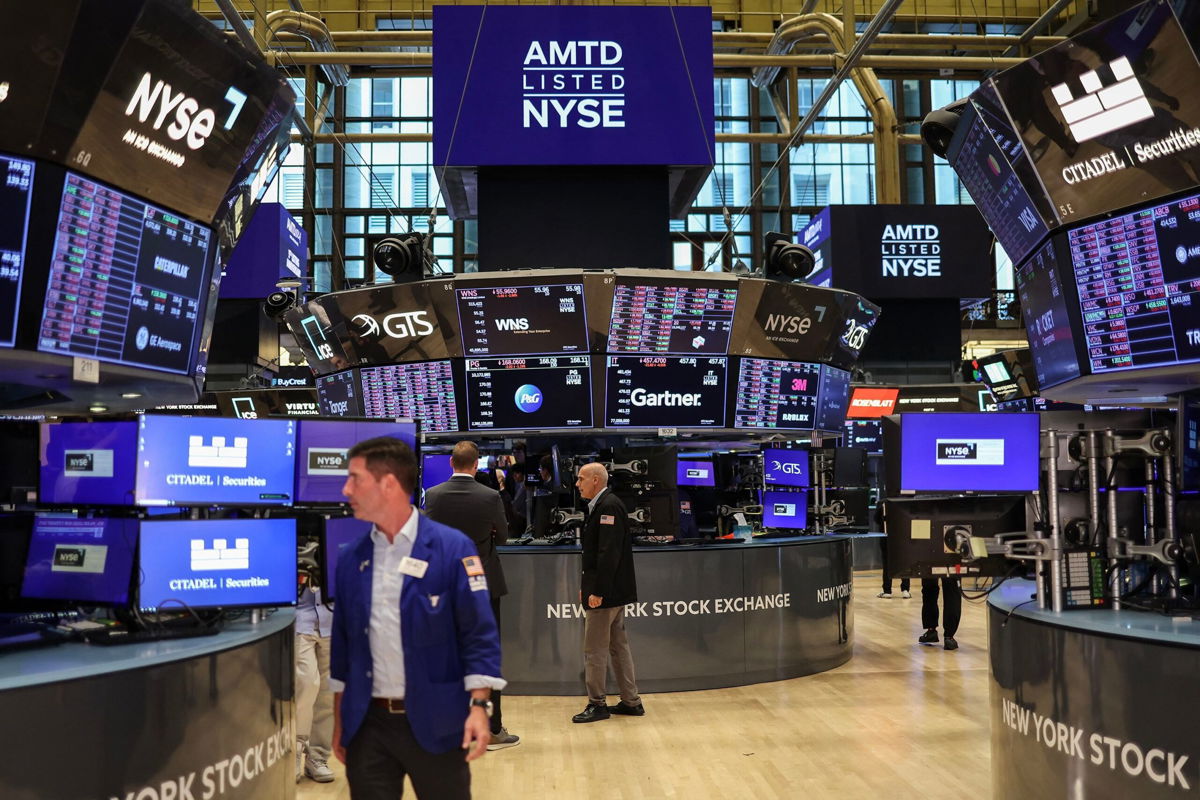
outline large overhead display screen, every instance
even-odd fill
[[[0,155],[0,175],[5,179],[0,188],[0,346],[10,347],[14,344],[17,322],[17,310],[24,267],[31,197],[35,165],[30,161]]]
[[[727,357],[607,356],[605,403],[605,425],[615,427],[649,427],[656,428],[725,427],[725,390]]]
[[[421,422],[422,430],[429,432],[459,431],[458,416],[453,371],[449,360],[427,362],[391,365],[361,369],[361,407],[364,415],[372,417],[411,418]],[[352,395],[344,394],[349,409]]]
[[[1092,373],[1099,373],[1157,365],[1200,361],[1200,196],[1192,196],[1167,205],[1150,208],[1070,230],[1068,240]]]
[[[583,282],[572,283],[456,289],[460,328],[463,340],[463,351],[466,356],[509,356],[566,353],[586,353],[588,349],[588,331],[585,312]]]
[[[178,373],[187,373],[196,349],[195,343],[204,300],[208,290],[210,230],[156,207],[72,173],[67,172],[38,342],[40,352],[82,357]]]
[[[585,355],[530,358],[466,359],[466,384],[467,428],[473,431],[509,429],[526,429],[531,430],[580,427],[592,428],[592,395],[589,357]]]
[[[1050,241],[1015,271],[1021,305],[1038,383],[1041,388],[1048,388],[1079,376],[1081,372],[1066,301],[1057,264],[1055,241]]]
[[[353,370],[317,378],[316,385],[320,414],[328,416],[364,416],[359,383],[359,374]]]
[[[738,289],[736,282],[703,285],[680,282],[618,279],[615,287],[608,344],[608,351],[612,353],[696,354],[705,353],[724,354],[727,350],[734,317]]]
[[[816,428],[821,371],[821,364],[750,358],[743,358],[740,362],[736,395],[734,428],[777,428],[812,429]]]

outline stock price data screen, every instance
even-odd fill
[[[1073,229],[1067,234],[1078,293],[1091,371],[1095,373],[1200,360],[1200,195]]]
[[[569,283],[487,288],[461,288],[455,290],[465,356],[506,356],[579,352],[586,353],[589,347],[582,283]]]
[[[668,353],[677,354],[726,353],[735,310],[737,291],[736,285],[660,285],[618,282],[615,288],[608,345],[609,353]]]
[[[14,344],[17,321],[17,310],[24,266],[33,178],[35,166],[33,162],[0,155],[0,174],[5,178],[0,190],[0,346],[10,347]]]
[[[1035,371],[1039,386],[1044,389],[1080,376],[1080,368],[1055,254],[1055,244],[1052,240],[1017,269],[1015,274]]]
[[[551,356],[532,358],[466,359],[467,408],[467,426],[469,430],[581,428],[593,428],[590,358],[586,356]]]
[[[195,351],[195,339],[207,285],[210,230],[70,172],[66,175],[38,347],[41,352],[83,357],[186,374]]]
[[[725,426],[725,389],[727,366],[727,357],[611,356],[607,356],[604,425],[612,427],[688,428]]]
[[[361,369],[361,400],[364,415],[370,417],[412,418],[421,422],[422,430],[429,432],[455,431],[459,429],[458,414],[452,368],[449,360],[390,365]]]
[[[816,363],[796,362],[751,358],[741,358],[736,392],[734,427],[759,429],[784,428],[812,430],[816,427],[818,412],[818,394],[821,378],[821,365]]]
[[[316,382],[319,409],[321,414],[327,416],[364,416],[364,411],[359,386],[358,374],[354,369],[343,372],[318,378]]]

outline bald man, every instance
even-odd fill
[[[624,624],[625,605],[637,601],[631,534],[628,526],[627,511],[621,500],[607,488],[609,474],[603,465],[590,462],[579,469],[576,485],[582,497],[588,501],[588,511],[581,538],[582,550],[582,572],[580,598],[585,607],[585,681],[588,694],[588,706],[573,718],[574,723],[588,723],[607,719],[613,714],[642,716],[645,712],[637,690],[634,666]],[[610,655],[620,694],[620,703],[610,706],[606,704],[606,675]]]

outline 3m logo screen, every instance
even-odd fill
[[[1076,97],[1066,82],[1053,86],[1051,91],[1062,112],[1072,136],[1081,143],[1152,117],[1153,112],[1127,58],[1121,56],[1104,67],[1085,73],[1079,77],[1084,93]]]
[[[1004,439],[937,439],[936,444],[936,465],[971,465],[1004,466]]]
[[[249,569],[249,561],[250,551],[248,538],[240,538],[235,540],[233,548],[228,547],[226,539],[214,539],[212,549],[206,549],[204,540],[191,540],[191,571],[210,571],[244,569]]]
[[[221,436],[213,436],[211,445],[205,445],[202,436],[189,436],[188,465],[192,467],[213,467],[243,469],[247,467],[248,453],[248,437],[235,437],[231,446],[226,444],[226,438]]]

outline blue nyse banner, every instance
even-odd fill
[[[436,6],[434,16],[434,163],[455,166],[542,165],[711,165],[714,145],[711,8],[701,7]]]

